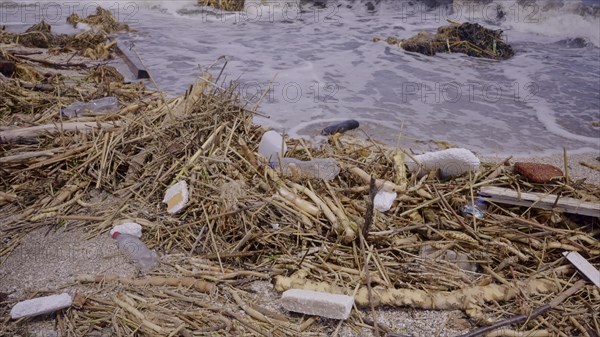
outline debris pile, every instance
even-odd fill
[[[512,322],[513,335],[579,334],[599,328],[592,313],[600,310],[598,289],[581,275],[562,254],[566,251],[576,252],[596,265],[600,254],[599,234],[600,187],[560,177],[538,184],[519,176],[509,164],[479,164],[466,169],[431,165],[405,165],[418,163],[418,157],[405,150],[334,133],[326,146],[316,147],[302,139],[284,139],[287,150],[279,154],[303,161],[331,158],[340,166],[333,179],[309,178],[273,165],[258,153],[259,142],[267,130],[251,123],[254,113],[236,93],[236,83],[222,83],[205,73],[183,96],[168,100],[162,93],[149,91],[140,84],[125,84],[98,67],[83,67],[70,75],[87,80],[73,83],[68,76],[46,78],[33,61],[19,57],[12,46],[0,45],[0,51],[18,66],[14,76],[0,80],[3,104],[0,120],[0,260],[9,255],[28,232],[40,228],[84,229],[91,236],[108,234],[117,219],[144,226],[141,240],[151,250],[161,253],[160,265],[144,276],[129,278],[103,274],[78,276],[79,289],[89,289],[88,295],[78,298],[69,309],[55,315],[61,332],[79,336],[98,335],[190,336],[194,334],[298,336],[301,332],[332,334],[338,324],[286,312],[280,304],[265,305],[253,289],[255,282],[272,281],[277,292],[300,289],[352,297],[359,310],[327,314],[340,319],[358,333],[365,328],[403,335],[403,329],[378,322],[369,311],[381,305],[419,309],[464,310],[471,330],[478,325],[495,329]],[[114,94],[122,105],[117,111],[64,120],[59,109],[77,99],[85,101]],[[554,208],[537,209],[534,201],[525,206],[497,202],[478,192],[486,186],[554,197]],[[488,205],[481,218],[460,211],[479,197]],[[26,322],[2,320],[0,332],[11,336]],[[351,308],[345,297],[330,296],[320,299],[336,307]],[[295,291],[293,303],[320,303]],[[99,191],[112,197],[91,204],[90,194]],[[16,300],[10,298],[8,306],[0,306],[0,315],[6,316]],[[385,207],[375,207],[375,198],[383,190]],[[562,198],[572,198],[582,205],[563,205]],[[533,313],[529,320],[504,321],[518,314],[527,319]],[[37,91],[36,85],[47,85],[49,90]],[[576,215],[582,207],[591,215]],[[447,162],[456,165],[455,156]]]
[[[101,7],[96,7],[96,14],[89,15],[85,18],[80,17],[74,13],[67,18],[67,23],[71,24],[75,28],[79,23],[83,23],[92,26],[95,30],[103,32],[107,34],[124,31],[128,31],[130,30],[128,25],[120,22],[115,19],[110,10],[105,9]]]
[[[414,36],[403,40],[389,37],[385,40],[389,44],[396,45],[408,51],[415,52],[431,56],[442,52],[457,53],[463,53],[470,56],[497,59],[507,59],[512,57],[515,53],[511,46],[504,41],[501,30],[494,30],[484,27],[477,23],[471,23],[467,22],[463,23],[449,20],[453,25],[439,27],[436,34],[425,32],[421,32]],[[373,41],[379,41],[382,39],[377,37]]]
[[[199,5],[209,6],[227,11],[242,11],[244,8],[245,0],[198,0]]]

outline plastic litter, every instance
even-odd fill
[[[329,135],[337,133],[343,133],[347,131],[355,129],[359,127],[359,122],[355,120],[351,119],[352,120],[348,120],[332,125],[328,126],[322,130],[321,134],[324,135]]]
[[[127,234],[135,236],[139,238],[141,238],[142,234],[142,228],[140,224],[133,222],[124,222],[124,223],[117,225],[116,225],[112,228],[110,232],[110,236],[112,237],[115,232],[118,232],[122,234]]]
[[[145,244],[137,237],[133,235],[114,232],[111,238],[116,239],[119,250],[126,255],[128,259],[134,263],[138,267],[143,274],[150,271],[159,265],[159,259],[157,254],[153,251],[147,248]]]
[[[274,167],[278,161],[280,159],[286,154],[287,148],[282,136],[276,131],[268,131],[263,135],[259,144],[258,153],[266,158],[269,162],[271,167]]]
[[[178,212],[184,208],[187,204],[189,200],[189,192],[188,187],[186,181],[182,180],[168,188],[163,199],[163,203],[167,203],[167,210],[170,214],[174,214]]]
[[[340,172],[340,168],[338,165],[336,160],[332,158],[318,158],[308,161],[304,161],[293,158],[281,158],[281,168],[279,167],[279,162],[273,163],[275,169],[280,169],[282,170],[284,175],[289,176],[296,175],[311,179],[321,179],[327,181],[333,180]]]
[[[87,102],[77,101],[68,106],[61,109],[61,114],[68,118],[74,118],[83,116],[87,112],[97,113],[108,112],[116,111],[120,106],[117,98],[113,96],[109,96]]]
[[[471,261],[468,255],[448,249],[440,254],[440,250],[435,248],[430,245],[426,245],[421,247],[419,254],[420,258],[427,258],[425,259],[433,258],[436,260],[442,260],[450,262],[455,264],[461,269],[467,271],[476,272],[479,266],[474,262]]]
[[[485,200],[480,199],[476,199],[475,202],[469,202],[464,206],[463,210],[463,214],[466,215],[470,215],[474,216],[479,219],[481,219],[485,217],[485,211],[487,210],[487,206],[484,201]]]
[[[470,171],[475,172],[479,169],[480,161],[471,151],[463,148],[451,148],[445,150],[427,153],[413,156],[414,158],[420,165],[416,163],[409,157],[405,158],[405,163],[411,172],[418,172],[421,177],[430,171],[440,169],[441,178],[447,178],[459,176]]]
[[[382,212],[385,212],[389,210],[393,204],[394,201],[397,196],[397,192],[387,192],[383,190],[381,190],[375,195],[374,202],[374,208]]]

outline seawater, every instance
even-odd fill
[[[329,123],[350,118],[360,121],[362,127],[371,137],[392,144],[427,151],[427,146],[414,140],[442,140],[488,155],[533,155],[557,153],[565,148],[571,152],[600,152],[600,129],[591,125],[600,118],[600,24],[596,0],[527,2],[508,1],[474,4],[465,1],[431,7],[418,1],[370,1],[330,1],[315,5],[311,0],[298,6],[291,1],[270,1],[266,6],[248,2],[244,11],[228,13],[186,1],[116,1],[58,2],[61,12],[49,2],[28,2],[9,7],[6,2],[0,2],[0,22],[12,24],[30,24],[43,17],[58,29],[69,30],[64,23],[69,11],[91,14],[98,3],[110,9],[119,19],[128,23],[136,31],[120,36],[139,55],[158,87],[173,96],[181,94],[205,71],[210,71],[224,86],[232,80],[239,81],[238,91],[250,106],[260,103],[259,111],[268,117],[256,116],[255,121],[291,135],[319,140],[319,131]],[[407,52],[384,42],[373,42],[374,37],[408,38],[421,31],[435,32],[448,19],[477,22],[494,29],[501,29],[517,54],[510,60],[498,61],[469,57],[459,53],[441,54],[431,57]],[[498,8],[505,14],[498,19]]]

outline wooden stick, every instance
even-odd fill
[[[569,184],[570,181],[569,174],[568,160],[567,151],[565,147],[563,147],[563,154],[564,168],[564,172],[565,180],[566,184]]]
[[[117,122],[112,123],[78,122],[69,122],[71,123],[54,124],[50,124],[4,131],[0,131],[0,143],[7,143],[34,142],[37,137],[47,134],[56,134],[67,131],[77,131],[86,133],[99,128],[107,130],[116,128],[121,124]]]
[[[18,162],[37,157],[48,156],[53,156],[57,152],[65,150],[64,146],[59,148],[39,151],[34,151],[26,152],[11,156],[0,157],[0,163]]]

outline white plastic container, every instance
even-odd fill
[[[287,147],[282,136],[278,132],[274,131],[267,131],[263,136],[259,144],[258,153],[263,156],[268,160],[272,167],[279,161],[279,159],[283,158],[287,150]]]

